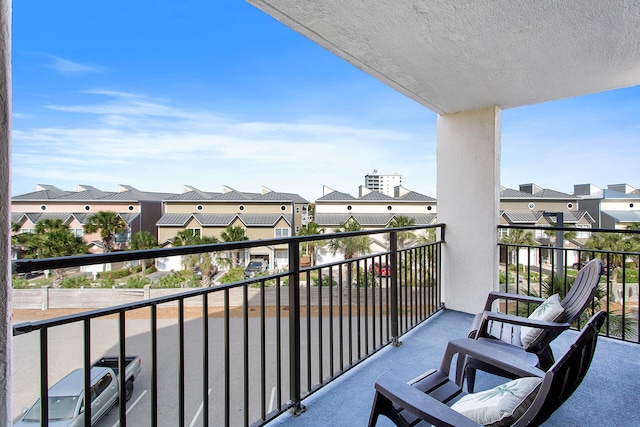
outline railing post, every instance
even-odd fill
[[[289,270],[291,275],[289,286],[289,334],[290,356],[290,394],[293,405],[290,410],[295,415],[299,415],[306,409],[301,403],[301,353],[300,296],[300,279],[299,268],[300,264],[299,253],[299,245],[298,241],[291,241],[289,244]]]
[[[399,317],[400,315],[398,305],[398,293],[399,289],[398,284],[398,254],[397,231],[390,231],[390,251],[391,277],[391,298],[390,302],[391,306],[390,310],[391,314],[391,331],[392,345],[398,347],[402,344],[399,340]]]

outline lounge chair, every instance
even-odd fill
[[[599,331],[606,317],[606,312],[600,311],[591,318],[566,352],[540,377],[535,375],[517,379],[489,390],[477,393],[465,394],[460,385],[449,379],[449,370],[454,352],[448,347],[439,370],[431,370],[407,384],[388,373],[382,374],[375,383],[376,390],[369,421],[369,427],[375,426],[380,415],[384,415],[396,425],[406,427],[415,425],[422,421],[436,426],[477,427],[481,425],[504,426],[537,426],[547,420],[577,388],[587,372],[593,357]],[[450,406],[446,405],[462,395],[462,397]]]
[[[485,310],[474,317],[469,337],[481,340],[487,340],[489,346],[493,342],[500,351],[512,351],[520,357],[519,353],[524,352],[530,353],[528,361],[545,372],[555,361],[550,344],[561,333],[577,321],[586,308],[592,303],[602,272],[602,265],[599,259],[593,259],[579,271],[572,286],[562,301],[557,294],[547,299],[519,294],[496,292],[490,293],[485,304]],[[508,300],[523,303],[535,303],[541,305],[528,317],[505,314],[490,311],[495,300]],[[458,363],[466,362],[466,369],[469,391],[473,391],[475,370],[478,369],[507,377],[513,377],[510,373],[493,366],[468,358]]]

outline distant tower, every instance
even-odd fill
[[[381,193],[389,196],[394,198],[394,188],[402,184],[402,175],[397,174],[387,175],[379,174],[377,169],[374,169],[372,173],[365,175],[365,187],[373,191],[377,191]]]

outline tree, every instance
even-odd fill
[[[351,259],[357,257],[358,255],[370,253],[371,239],[367,236],[353,236],[349,237],[337,237],[330,240],[329,245],[334,255],[339,251],[344,254],[344,259]],[[341,223],[335,231],[337,233],[361,231],[361,226],[353,218]]]
[[[415,225],[415,219],[404,216],[399,216],[392,219],[389,224],[389,228],[397,228],[413,226]],[[405,247],[405,243],[416,239],[416,235],[411,231],[402,231],[397,234],[398,249],[402,249]]]
[[[158,243],[156,238],[148,231],[141,231],[132,236],[131,247],[132,250],[141,250],[150,249],[158,247]],[[141,262],[142,270],[142,274],[145,275],[146,265],[147,259],[142,259]]]
[[[325,229],[320,227],[317,223],[312,221],[307,224],[302,226],[299,232],[299,236],[309,236],[313,235],[324,234]],[[312,267],[315,266],[315,255],[318,248],[325,245],[325,240],[314,240],[305,243],[307,253],[310,257]]]
[[[235,242],[249,240],[245,233],[245,229],[240,226],[234,227],[230,225],[226,227],[225,231],[221,232],[221,239],[225,242]],[[238,251],[236,250],[231,251],[230,267],[233,268],[236,266],[238,261],[237,257]]]
[[[537,242],[535,240],[532,232],[521,229],[509,229],[508,234],[504,236],[500,239],[500,243],[507,245],[514,245],[509,248],[509,257],[511,263],[515,263],[516,259],[516,254],[519,249],[516,245],[532,246],[536,246]]]
[[[609,271],[611,271],[611,279],[613,283],[617,283],[617,268],[623,265],[625,256],[624,256],[623,252],[628,251],[630,244],[631,244],[629,240],[624,238],[620,233],[593,233],[592,235],[586,243],[587,248],[601,250],[611,251],[611,254],[596,254],[603,262],[603,264],[608,264]]]
[[[186,269],[193,270],[199,266],[202,277],[201,282],[202,287],[207,287],[211,285],[212,274],[214,266],[214,263],[212,253],[206,252],[207,253],[202,253],[187,255],[183,256],[183,263]],[[210,244],[218,243],[218,239],[212,236],[203,236],[194,234],[192,230],[182,230],[174,237],[173,242],[174,246],[186,246]]]
[[[104,252],[113,252],[113,243],[115,234],[119,234],[125,232],[127,228],[127,224],[125,222],[117,213],[110,211],[100,211],[88,217],[84,227],[85,233],[93,233],[99,230],[104,248]]]
[[[21,238],[26,258],[47,258],[78,255],[86,253],[86,247],[80,238],[75,236],[61,220],[56,220],[46,219],[36,224],[35,233],[23,233]],[[53,283],[53,287],[59,287],[65,273],[64,269],[52,269]]]

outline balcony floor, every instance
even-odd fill
[[[374,393],[373,383],[381,373],[388,371],[404,380],[410,380],[426,370],[439,367],[441,357],[449,340],[466,336],[472,315],[446,310],[439,313],[404,336],[400,347],[387,347],[305,400],[306,412],[295,417],[287,413],[271,422],[269,426],[319,426],[366,426]],[[640,346],[600,337],[590,370],[579,388],[544,425],[549,426],[627,426],[638,425],[640,410],[637,401],[640,390]],[[482,390],[504,382],[501,378],[478,372],[475,390]],[[560,354],[571,342],[577,332],[567,331],[553,342],[554,354]],[[381,417],[377,426],[383,427],[392,425],[387,418]]]

